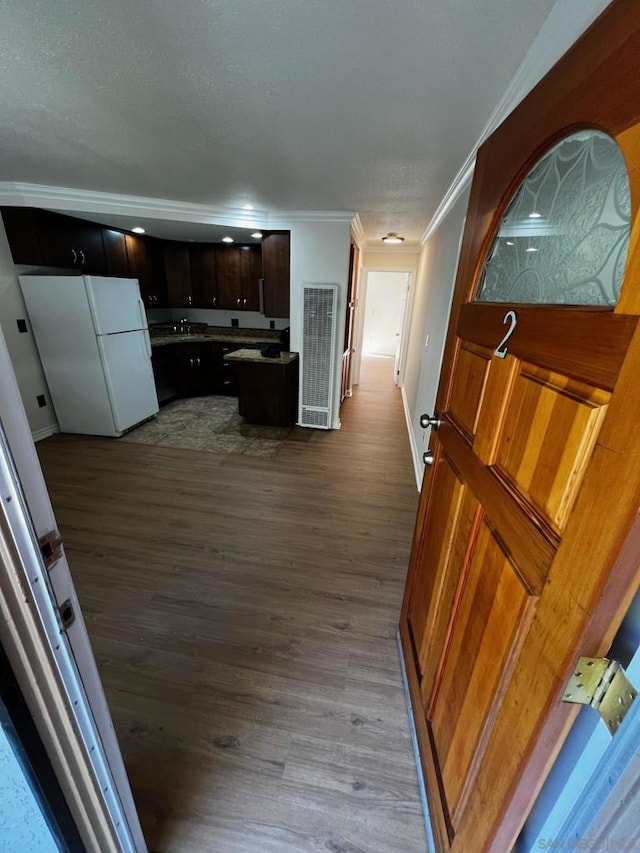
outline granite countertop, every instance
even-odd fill
[[[283,352],[276,358],[271,358],[263,356],[260,351],[251,349],[241,349],[224,356],[224,360],[228,361],[249,362],[267,363],[284,365],[288,364],[298,358],[298,353],[292,352]]]
[[[187,324],[195,328],[190,332],[172,332],[169,326],[181,324],[163,323],[149,328],[151,345],[155,347],[180,343],[217,342],[239,344],[259,344],[280,343],[280,331],[274,330],[212,326],[199,323]]]

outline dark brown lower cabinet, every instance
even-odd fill
[[[190,397],[212,395],[237,395],[237,390],[234,374],[228,362],[223,361],[224,355],[243,346],[218,342],[182,342],[154,347],[152,361],[158,399],[162,403],[177,397]]]
[[[231,361],[233,373],[238,387],[239,413],[250,424],[277,426],[291,426],[297,421],[298,383],[298,357],[286,364],[277,361],[271,362],[266,360],[254,361]]]

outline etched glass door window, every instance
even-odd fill
[[[614,306],[618,299],[627,257],[630,225],[630,191],[627,170],[621,151],[613,138],[599,131],[587,130],[567,136],[547,152],[528,173],[508,206],[484,266],[477,301],[498,302]]]

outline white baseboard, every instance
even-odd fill
[[[404,658],[399,629],[396,634],[403,688],[405,697],[412,743],[418,779],[418,783],[426,833],[428,853],[436,853],[435,842],[432,829],[420,756],[417,736]]]
[[[59,428],[57,424],[53,424],[46,427],[44,427],[38,430],[32,431],[32,437],[34,442],[37,442],[53,435],[59,433]]]
[[[420,491],[421,489],[423,474],[423,467],[420,456],[420,452],[415,441],[415,436],[412,428],[411,417],[409,409],[404,384],[400,389],[410,445],[414,467],[414,471],[416,480],[417,490]]]

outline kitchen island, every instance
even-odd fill
[[[264,356],[260,350],[244,348],[224,355],[224,361],[232,366],[239,400],[239,414],[244,417],[247,423],[274,426],[291,426],[297,421],[298,391],[298,371],[299,361],[297,353],[282,352],[275,357]]]

